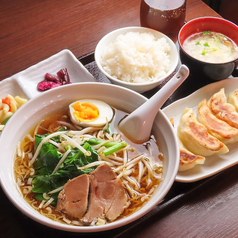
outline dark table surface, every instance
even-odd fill
[[[106,80],[95,65],[93,52],[98,41],[107,33],[118,28],[128,26],[139,26],[139,14],[140,0],[106,0],[96,1],[76,0],[66,1],[46,0],[42,1],[30,0],[2,0],[0,10],[0,47],[1,51],[0,66],[0,81],[39,62],[64,49],[69,49],[99,81]],[[78,234],[54,230],[37,223],[24,215],[12,205],[2,190],[0,188],[0,203],[2,208],[0,214],[0,237],[78,237],[183,237],[238,237],[237,225],[238,221],[238,186],[237,165],[211,177],[194,183],[183,183],[175,182],[164,200],[149,213],[140,219],[126,226],[111,231],[92,234]],[[207,79],[196,74],[191,74],[188,78],[174,93],[166,102],[164,106],[168,105],[178,99],[188,95],[194,91],[211,82]],[[220,16],[199,0],[187,0],[187,6],[186,21],[201,16]],[[157,91],[159,87],[144,94],[148,98]]]

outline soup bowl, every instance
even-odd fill
[[[214,17],[201,17],[192,20],[186,23],[180,30],[178,37],[179,49],[181,62],[189,67],[191,73],[198,73],[202,76],[204,76],[214,81],[219,80],[225,79],[233,73],[237,67],[238,58],[234,59],[230,61],[219,63],[211,63],[205,62],[195,58],[187,53],[184,48],[184,41],[193,34],[208,31],[220,33],[228,37],[238,46],[238,26],[231,22],[222,18]]]
[[[141,217],[147,213],[157,205],[158,205],[170,189],[173,183],[178,170],[179,162],[179,145],[171,123],[161,110],[158,112],[153,125],[153,133],[164,156],[164,160],[163,179],[159,186],[150,200],[139,210],[129,216],[101,226],[72,226],[54,221],[42,215],[30,206],[28,202],[24,199],[15,181],[13,166],[17,145],[29,131],[32,128],[42,119],[62,109],[67,108],[70,103],[79,99],[96,99],[101,100],[116,108],[127,112],[131,112],[144,103],[147,99],[143,96],[131,90],[115,85],[100,83],[78,83],[67,85],[47,91],[41,95],[30,100],[17,111],[8,122],[4,128],[0,137],[0,165],[1,185],[6,195],[19,210],[34,220],[49,227],[56,229],[73,232],[96,232],[108,230],[125,225]]]
[[[159,85],[165,80],[170,77],[172,73],[176,70],[177,64],[178,66],[179,56],[178,51],[174,43],[169,37],[158,31],[149,28],[143,27],[126,27],[124,28],[117,29],[111,32],[104,36],[98,43],[95,50],[95,61],[98,67],[103,74],[113,83],[133,90],[140,93],[153,89]],[[170,48],[169,52],[170,58],[169,68],[165,75],[155,79],[153,81],[141,82],[130,82],[124,81],[110,74],[106,71],[102,65],[102,56],[104,51],[110,44],[114,43],[118,36],[124,35],[129,32],[144,33],[148,33],[153,35],[157,39],[165,38]],[[122,56],[120,61],[125,60]],[[128,67],[134,67],[132,64]],[[133,54],[129,54],[129,58]]]

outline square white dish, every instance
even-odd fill
[[[29,99],[35,97],[40,94],[44,93],[37,90],[37,85],[40,81],[44,80],[45,73],[50,73],[55,75],[59,70],[66,67],[70,78],[71,83],[88,82],[95,82],[97,81],[87,70],[73,54],[70,50],[64,49],[58,53],[30,67],[4,80],[0,82],[0,98],[5,98],[9,94],[13,96],[20,96]]]

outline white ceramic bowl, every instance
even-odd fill
[[[179,58],[178,51],[173,41],[168,37],[162,33],[152,29],[143,27],[124,27],[126,28],[121,28],[113,31],[104,36],[98,43],[95,50],[95,61],[97,65],[101,72],[107,76],[112,83],[122,86],[126,87],[140,93],[150,90],[154,88],[160,84],[161,82],[167,78],[175,71],[178,64]],[[111,43],[115,41],[118,35],[122,34],[126,34],[128,32],[151,33],[158,39],[164,37],[170,46],[170,51],[171,61],[170,68],[168,72],[165,76],[160,78],[157,80],[152,82],[140,83],[133,83],[127,82],[117,79],[106,72],[103,68],[101,64],[101,56],[104,49]]]
[[[159,145],[165,157],[164,166],[164,178],[159,187],[153,196],[145,206],[130,216],[112,223],[100,226],[80,227],[63,224],[54,221],[42,215],[35,210],[25,201],[17,188],[15,181],[13,169],[14,156],[17,144],[35,124],[48,115],[65,107],[75,100],[84,98],[99,99],[119,109],[130,112],[146,101],[145,97],[135,92],[119,86],[109,84],[97,83],[80,83],[56,88],[49,91],[37,97],[32,99],[20,108],[10,119],[4,128],[0,138],[0,167],[1,185],[4,191],[13,204],[22,212],[31,218],[40,223],[56,229],[74,232],[94,232],[108,230],[125,225],[139,218],[147,213],[161,201],[170,189],[173,183],[178,170],[179,160],[179,146],[173,129],[170,122],[161,110],[156,117],[154,125],[155,137],[159,140]]]

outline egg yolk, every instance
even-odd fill
[[[93,104],[88,102],[77,102],[72,105],[73,109],[73,113],[75,117],[76,120],[81,121],[95,121],[99,116],[99,111],[97,107]]]

